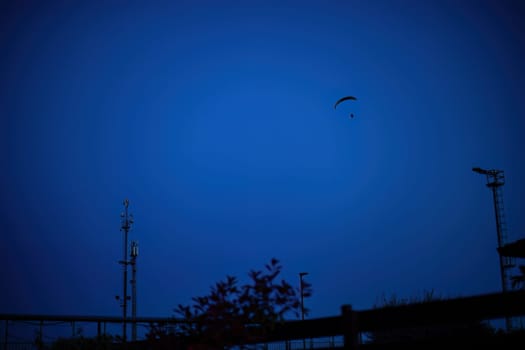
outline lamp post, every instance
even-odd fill
[[[303,276],[308,275],[308,272],[301,272],[300,274],[299,272],[300,282],[300,287],[301,305],[301,319],[304,320],[304,300],[303,287],[304,283],[303,280]]]
[[[301,320],[305,321],[304,320],[304,313],[305,315],[304,308],[304,293],[303,291],[304,287],[303,276],[308,275],[308,272],[301,272],[299,273],[300,281],[300,286],[301,306]],[[303,350],[307,347],[306,346],[305,338],[303,338]]]

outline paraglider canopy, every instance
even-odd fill
[[[353,96],[346,96],[341,98],[335,103],[334,108],[335,109],[336,109],[338,105],[342,102],[349,100],[357,100],[357,98]],[[352,119],[354,117],[353,113],[349,115]]]
[[[343,97],[336,102],[334,106],[334,110],[341,102],[348,100],[357,100],[357,98],[353,96],[347,96]]]

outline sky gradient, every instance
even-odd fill
[[[0,313],[121,315],[115,296],[122,293],[120,215],[125,197],[136,220],[129,237],[139,242],[138,273],[138,315],[171,317],[173,308],[207,292],[211,284],[231,273],[246,282],[248,270],[259,269],[274,256],[282,262],[284,279],[299,285],[299,272],[307,271],[314,295],[305,301],[313,317],[337,315],[342,304],[351,304],[357,309],[370,309],[382,294],[410,297],[431,289],[443,296],[461,296],[501,290],[492,197],[483,177],[470,171],[475,166],[505,170],[504,199],[510,238],[524,238],[525,165],[523,159],[525,120],[525,3],[520,1],[215,1],[3,2],[0,6],[0,274]],[[345,94],[358,97],[334,109],[334,102]]]

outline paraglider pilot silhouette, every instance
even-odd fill
[[[341,98],[335,103],[334,108],[335,109],[336,109],[338,105],[342,102],[349,100],[357,100],[357,98],[353,96],[346,96]],[[350,118],[353,118],[354,116],[354,114],[352,112],[350,115]]]

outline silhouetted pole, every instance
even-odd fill
[[[122,299],[123,317],[123,326],[122,333],[123,343],[127,343],[127,337],[126,333],[127,327],[126,320],[127,322],[127,301],[129,298],[127,295],[127,267],[129,263],[127,259],[128,249],[128,233],[131,228],[131,224],[133,223],[133,216],[130,214],[128,214],[129,200],[125,199],[123,203],[125,210],[121,215],[122,221],[121,229],[124,233],[123,250],[123,260],[118,263],[123,264],[123,295]]]
[[[308,275],[308,272],[301,272],[300,274],[299,272],[300,280],[300,287],[301,305],[301,319],[304,320],[304,297],[303,288],[304,284],[303,280],[303,276]]]
[[[359,349],[360,344],[359,339],[359,333],[358,324],[357,313],[353,310],[351,305],[343,305],[341,309],[342,313],[343,328],[344,350],[354,350]]]
[[[5,322],[5,326],[4,343],[4,349],[7,349],[8,337],[8,332],[9,320],[6,319]]]
[[[137,298],[136,285],[137,281],[136,278],[137,266],[136,259],[138,255],[138,243],[135,241],[131,241],[131,250],[130,257],[131,255],[132,277],[131,281],[132,291],[132,318],[133,322],[132,327],[132,341],[137,341],[137,329],[136,318]]]
[[[39,325],[38,342],[38,348],[41,349],[43,348],[43,325],[44,321],[42,320],[41,319]]]
[[[304,320],[305,313],[304,310],[304,296],[303,289],[304,287],[303,276],[308,275],[308,272],[301,272],[300,274],[299,272],[300,282],[300,287],[301,305],[301,320],[305,321]],[[306,346],[305,342],[305,340],[303,337],[303,348],[304,350]]]

